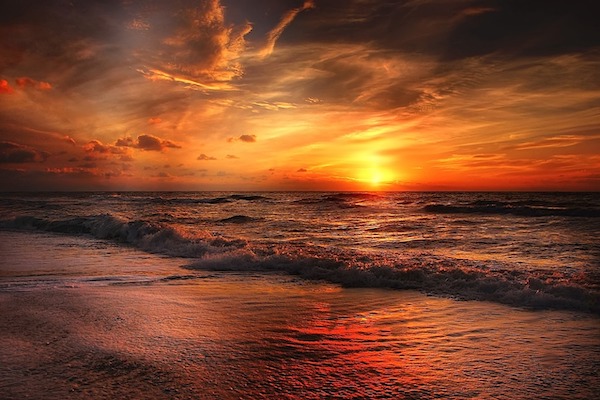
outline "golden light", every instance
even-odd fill
[[[388,186],[396,180],[396,173],[392,170],[381,165],[383,164],[381,157],[372,155],[362,159],[361,162],[363,167],[358,169],[356,176],[356,180],[364,184],[368,184],[371,190],[377,190],[383,186]]]

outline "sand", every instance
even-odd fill
[[[304,281],[295,277],[276,274],[201,272],[177,268],[171,261],[129,249],[120,249],[98,242],[91,246],[71,242],[65,252],[27,253],[18,248],[42,240],[47,249],[65,243],[65,237],[39,236],[35,238],[14,237],[0,264],[0,398],[89,399],[235,399],[239,398],[308,399],[331,398],[593,398],[600,384],[600,320],[594,315],[553,311],[528,311],[486,302],[467,302],[427,296],[418,292],[375,289],[346,289],[330,284]]]

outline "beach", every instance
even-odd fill
[[[3,232],[3,244],[12,235],[11,251],[3,251],[0,299],[0,337],[4,344],[0,352],[1,398],[144,398],[148,399],[175,398],[286,398],[290,399],[345,398],[593,398],[599,384],[600,346],[600,320],[592,314],[548,310],[532,311],[481,301],[458,301],[410,291],[342,287],[323,282],[310,282],[287,274],[198,271],[180,268],[175,260],[84,238],[92,243],[62,253],[59,247],[74,238],[62,235]],[[100,276],[81,266],[67,272],[57,266],[83,265],[86,256],[97,254],[100,260],[107,250],[111,250],[110,273]],[[41,270],[32,267],[23,275],[13,268],[46,258]],[[26,250],[38,246],[45,249],[56,246],[52,258]],[[43,275],[43,283],[33,287],[30,281]],[[130,274],[135,269],[147,271],[142,277]]]
[[[265,0],[87,1],[3,1],[0,32],[0,400],[227,399],[317,400],[336,399],[460,400],[465,399],[600,399],[600,33],[596,1]]]

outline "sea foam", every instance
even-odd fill
[[[492,268],[484,263],[429,254],[404,256],[372,252],[367,253],[356,250],[305,244],[268,244],[250,243],[243,239],[228,238],[202,231],[190,235],[168,225],[139,220],[130,221],[108,214],[57,220],[51,220],[29,216],[0,221],[0,229],[37,230],[75,235],[84,234],[133,246],[148,252],[194,259],[188,263],[187,268],[192,269],[231,271],[277,271],[297,275],[306,279],[327,281],[349,287],[372,287],[419,290],[426,293],[466,300],[487,300],[514,306],[541,309],[568,309],[600,313],[600,292],[594,278],[575,279],[566,272],[538,270],[518,270],[497,266]]]

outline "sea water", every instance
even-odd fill
[[[561,309],[600,312],[600,193],[330,193],[135,193],[78,193],[4,194],[0,197],[0,228],[6,230],[39,231],[89,236],[167,256],[188,258],[188,267],[207,270],[275,270],[354,287],[379,287],[420,290],[427,293],[463,299],[488,300],[521,307]]]
[[[50,193],[2,195],[0,245],[0,333],[5,344],[0,352],[0,392],[6,398],[42,397],[47,398],[356,398],[595,398],[600,384],[600,320],[598,316],[599,207],[597,194],[447,193]]]

